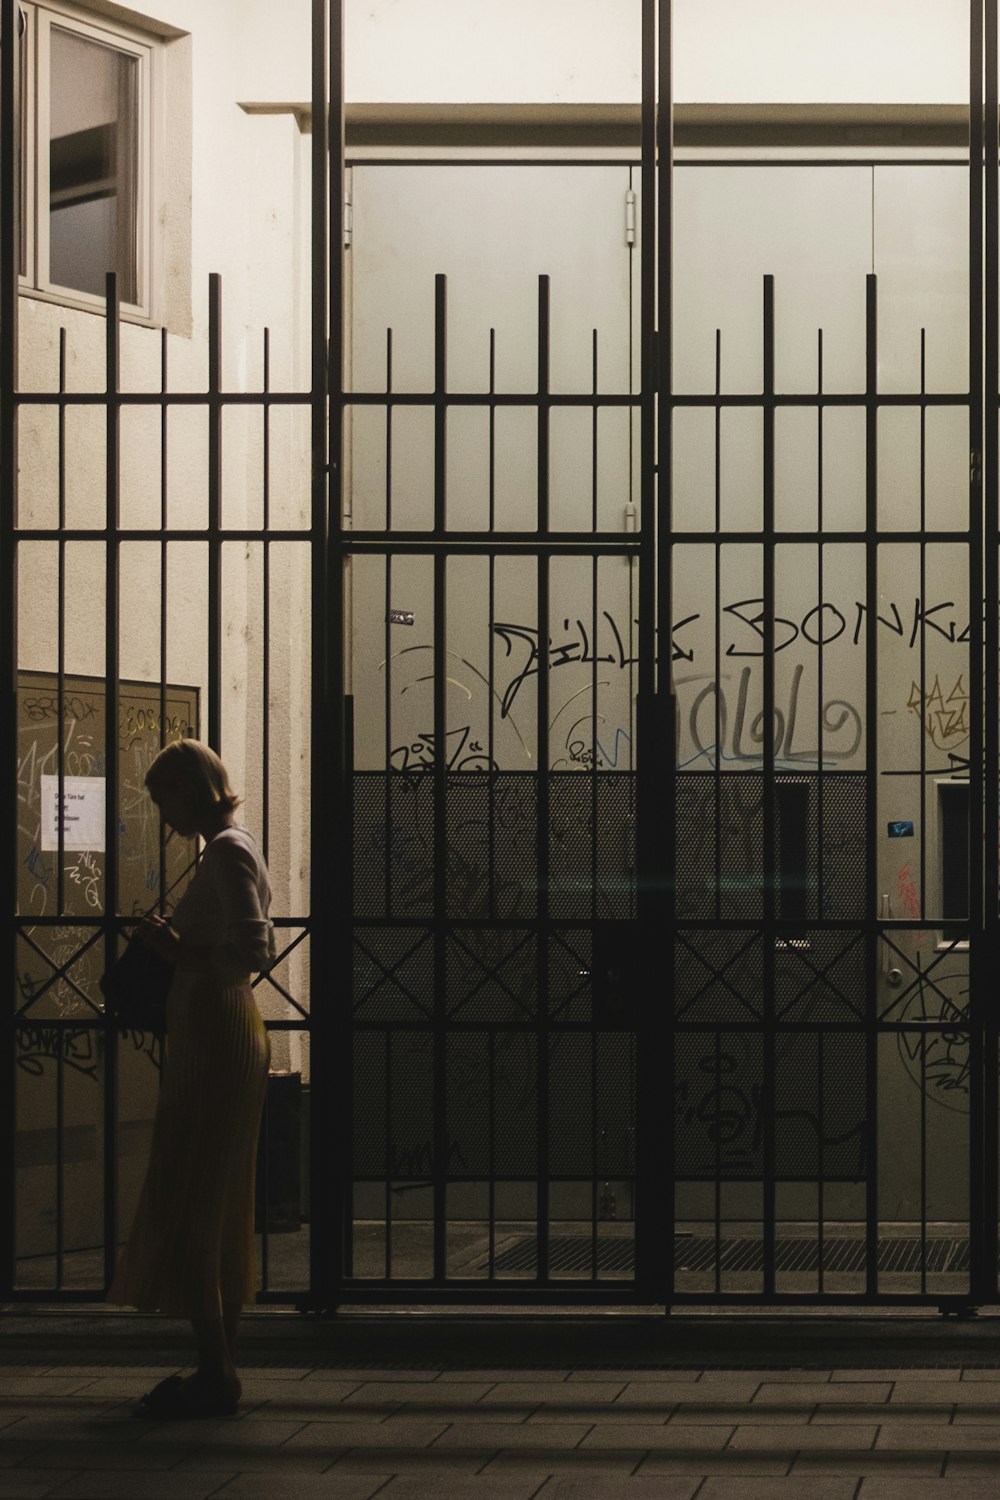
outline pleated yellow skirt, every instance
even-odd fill
[[[154,1124],[149,1163],[132,1230],[108,1294],[108,1302],[185,1319],[221,1317],[223,1307],[254,1302],[257,1277],[254,1211],[257,1145],[270,1059],[269,1039],[246,975],[223,984],[199,974],[178,972],[168,998],[163,1079]]]

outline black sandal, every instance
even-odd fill
[[[175,1374],[166,1378],[141,1398],[132,1411],[133,1418],[164,1418],[177,1414],[177,1399],[183,1389],[181,1377]]]
[[[237,1381],[233,1386],[205,1390],[196,1384],[185,1384],[179,1376],[175,1375],[166,1379],[140,1400],[133,1410],[133,1416],[160,1420],[179,1419],[205,1419],[237,1415],[241,1389]]]

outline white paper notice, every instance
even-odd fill
[[[63,806],[62,810],[63,846],[66,851],[105,851],[105,779],[98,777],[77,777],[65,776],[63,784]],[[41,778],[41,851],[58,851],[59,843],[57,806],[59,777],[45,774]]]

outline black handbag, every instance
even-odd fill
[[[166,1029],[166,1001],[175,970],[174,965],[165,960],[137,936],[132,936],[120,957],[109,968],[99,982],[109,1013],[120,1032],[139,1031],[164,1033]]]

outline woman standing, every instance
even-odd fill
[[[191,738],[169,744],[152,763],[144,781],[164,821],[183,837],[200,836],[205,845],[199,864],[170,921],[151,915],[139,924],[139,937],[176,968],[168,999],[164,1070],[147,1173],[130,1236],[107,1297],[110,1302],[191,1320],[198,1348],[198,1371],[185,1379],[173,1374],[142,1398],[133,1414],[147,1417],[215,1416],[235,1413],[241,1389],[234,1361],[240,1309],[256,1295],[254,1204],[257,1144],[270,1058],[269,1040],[250,988],[250,972],[268,968],[275,956],[273,928],[267,916],[271,897],[265,864],[251,835],[233,820],[238,803],[221,760],[209,747]]]

